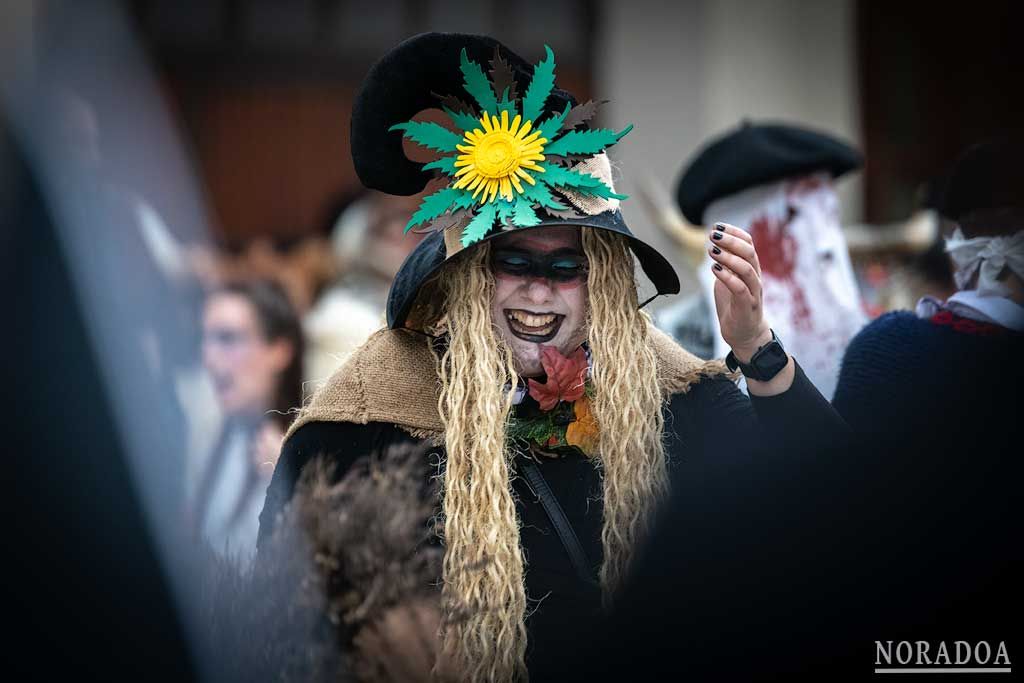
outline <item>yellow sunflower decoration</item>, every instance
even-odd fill
[[[532,78],[521,99],[516,95],[517,81],[509,64],[495,51],[490,78],[462,49],[460,66],[466,91],[473,99],[475,106],[452,96],[442,98],[443,108],[461,134],[433,122],[408,121],[390,127],[414,142],[441,153],[440,159],[424,165],[422,169],[438,171],[452,180],[448,186],[426,197],[408,223],[406,231],[427,223],[442,229],[452,224],[455,213],[464,212],[471,216],[460,238],[464,247],[481,240],[498,226],[507,229],[539,225],[542,221],[536,211],[569,212],[571,207],[561,202],[556,193],[570,191],[576,194],[623,200],[601,179],[573,168],[582,158],[601,153],[631,130],[632,125],[617,133],[608,129],[589,129],[584,124],[593,114],[596,106],[591,102],[573,107],[568,103],[563,111],[549,111],[544,108],[554,86],[554,53],[545,45],[546,57],[534,67]]]
[[[480,120],[482,127],[465,133],[463,144],[455,146],[462,154],[458,156],[454,164],[457,170],[453,177],[460,178],[451,187],[472,190],[474,200],[482,190],[481,203],[493,201],[498,194],[508,201],[514,201],[513,189],[521,196],[524,192],[521,179],[532,185],[537,181],[526,171],[545,172],[536,162],[544,161],[543,146],[547,141],[538,130],[531,133],[532,121],[523,121],[519,114],[509,123],[509,111],[503,110],[500,118],[484,114]]]

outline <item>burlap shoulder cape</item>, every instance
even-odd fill
[[[441,443],[444,430],[438,409],[439,385],[436,362],[430,351],[426,337],[404,330],[381,329],[361,345],[315,394],[301,410],[286,434],[285,439],[308,422],[392,423],[414,436]],[[731,376],[721,360],[704,361],[685,350],[665,334],[651,326],[650,339],[658,360],[659,383],[666,399],[675,394],[685,392],[704,377]]]

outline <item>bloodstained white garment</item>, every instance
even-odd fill
[[[761,264],[766,318],[790,354],[798,360],[809,378],[826,398],[831,398],[836,386],[841,358],[849,341],[867,321],[839,220],[839,202],[828,173],[820,173],[757,186],[715,201],[705,211],[703,220],[708,229],[716,222],[726,222],[746,230],[751,234]],[[699,280],[711,311],[715,310],[710,256],[706,258],[699,270]],[[721,336],[716,315],[712,317],[716,358],[724,356],[729,350]]]

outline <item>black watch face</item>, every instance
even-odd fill
[[[773,341],[760,350],[751,361],[751,365],[755,367],[759,375],[766,380],[770,379],[780,372],[784,368],[788,361],[788,357],[781,344]]]

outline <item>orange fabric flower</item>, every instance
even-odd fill
[[[574,404],[574,411],[576,420],[568,425],[566,433],[566,439],[567,443],[578,448],[588,455],[596,451],[599,440],[599,433],[597,421],[592,412],[588,397],[584,394]]]

